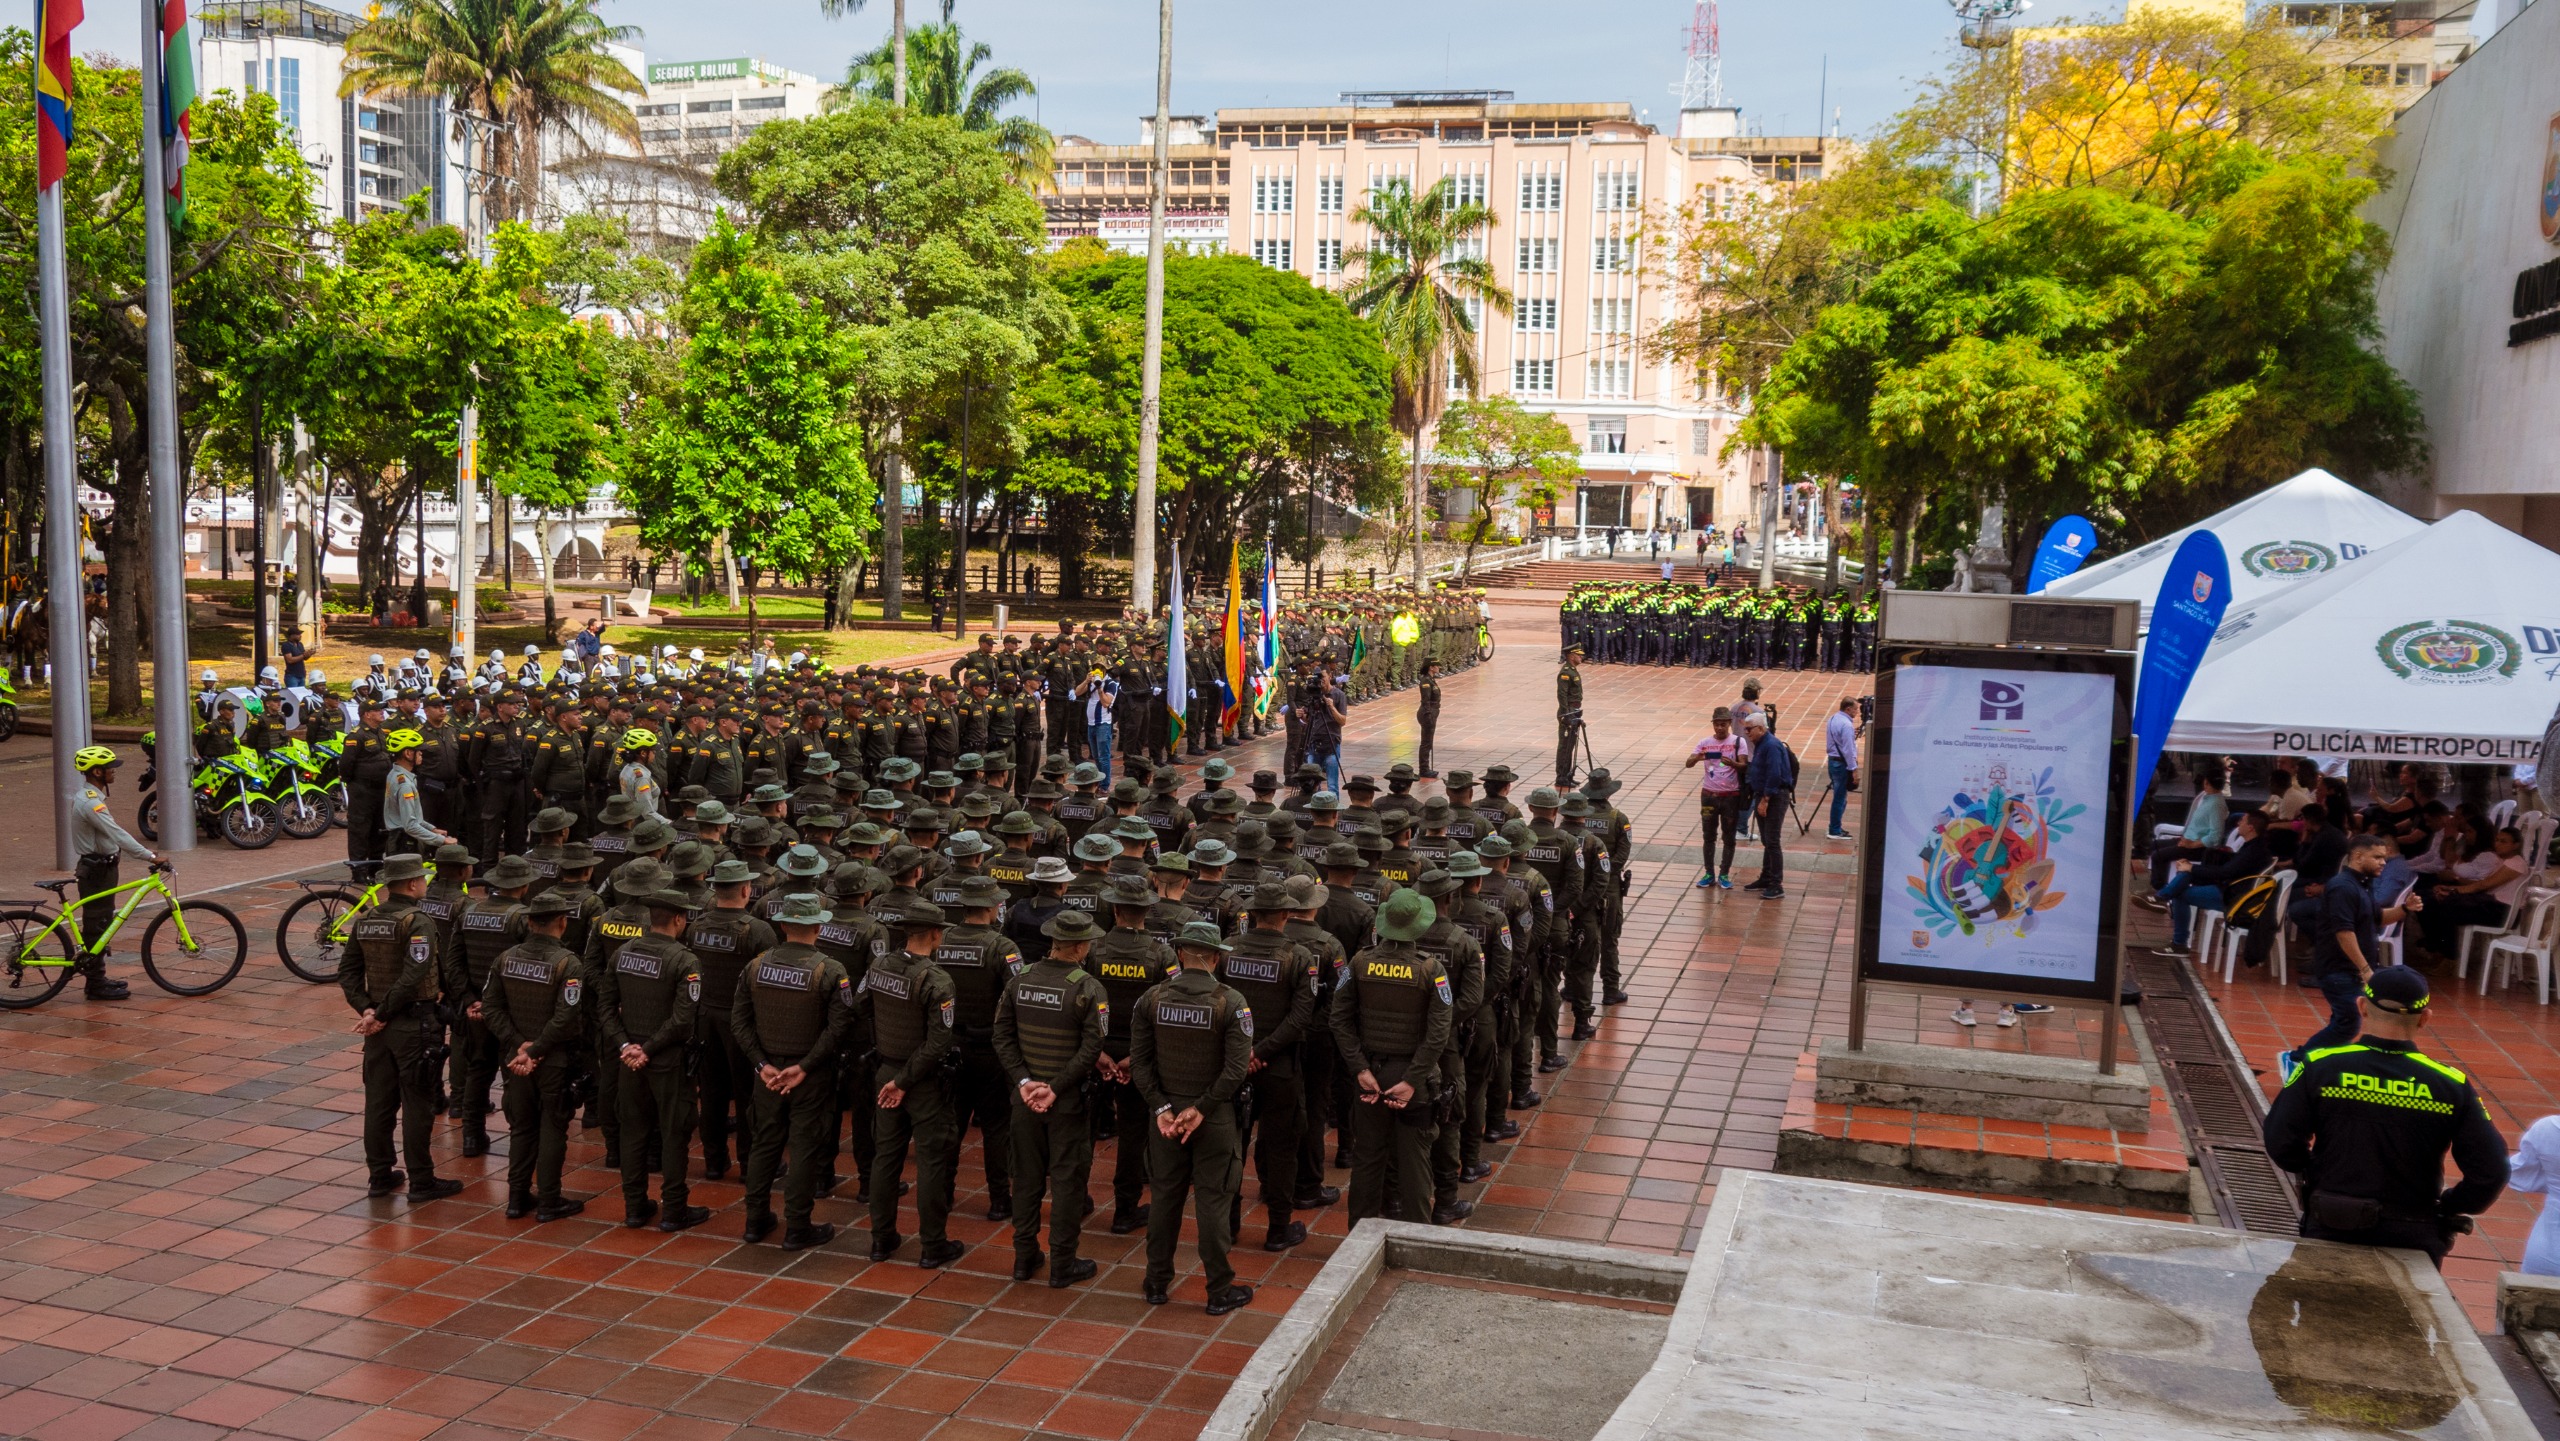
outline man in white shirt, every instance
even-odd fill
[[[1842,697],[1838,709],[1827,719],[1825,746],[1831,793],[1830,815],[1827,836],[1831,839],[1849,839],[1844,827],[1846,798],[1854,786],[1859,765],[1856,697]]]

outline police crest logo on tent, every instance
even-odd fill
[[[2377,652],[2384,664],[2402,679],[2447,684],[2503,683],[2513,677],[2522,659],[2522,648],[2515,639],[2495,627],[2467,621],[2424,621],[2396,627],[2384,634],[2377,643]]]

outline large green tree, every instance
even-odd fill
[[[1457,474],[1473,484],[1476,520],[1469,529],[1461,577],[1471,577],[1476,551],[1491,534],[1498,506],[1506,502],[1526,506],[1551,505],[1570,494],[1580,470],[1580,448],[1568,426],[1553,414],[1529,410],[1508,394],[1453,402],[1442,414],[1435,449],[1467,467]]]

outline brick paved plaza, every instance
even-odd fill
[[[1316,1238],[1286,1257],[1239,1249],[1236,1266],[1260,1291],[1249,1309],[1212,1321],[1189,1253],[1169,1307],[1139,1300],[1140,1241],[1091,1224],[1085,1250],[1104,1268],[1096,1281],[1065,1291],[1009,1282],[1010,1249],[984,1211],[974,1139],[962,1159],[953,1234],[973,1249],[950,1271],[867,1262],[848,1188],[817,1211],[844,1228],[831,1246],[803,1254],[739,1245],[736,1181],[696,1186],[714,1222],[683,1236],[627,1229],[597,1142],[572,1131],[570,1192],[592,1200],[585,1216],[543,1226],[501,1218],[503,1155],[464,1162],[448,1126],[437,1136],[440,1170],[471,1182],[463,1196],[418,1207],[363,1195],[355,1040],[338,993],[291,979],[265,940],[292,886],[278,881],[232,893],[260,951],[240,980],[214,998],[186,1003],[137,984],[136,1001],[105,1007],[69,993],[0,1023],[0,1434],[39,1437],[855,1436],[882,1441],[1188,1437],[1333,1248],[1345,1224],[1339,1205],[1309,1218]],[[1720,1166],[1768,1167],[1800,1057],[1845,1027],[1848,847],[1793,837],[1787,899],[1696,890],[1696,806],[1682,760],[1709,707],[1735,693],[1734,673],[1596,668],[1586,671],[1594,740],[1636,825],[1636,886],[1623,941],[1631,1003],[1611,1011],[1498,1162],[1470,1225],[1670,1252],[1692,1243]],[[1496,661],[1448,681],[1438,765],[1514,765],[1527,788],[1552,777],[1553,603],[1499,604]],[[2485,1079],[2511,1132],[2546,1106],[2553,1023],[2531,1000],[2448,998],[2434,1048]],[[2534,1202],[2509,1197],[2448,1266],[2477,1315],[2496,1267],[2518,1255]],[[1412,698],[1402,695],[1354,711],[1345,769],[1372,772],[1413,752]],[[1819,766],[1819,720],[1864,677],[1771,676],[1788,737]],[[2256,1056],[2310,1025],[2300,994],[2245,980],[2233,1023]],[[1957,1040],[1940,1003],[1881,1006],[1879,1035]],[[1962,1038],[1980,1045],[2057,1044],[2058,1017]],[[1269,746],[1230,758],[1268,765]]]

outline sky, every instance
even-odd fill
[[[1521,102],[1625,100],[1667,129],[1675,120],[1692,5],[1681,0],[1300,0],[1246,5],[1235,0],[1176,0],[1174,110],[1191,114],[1238,106],[1334,103],[1345,89],[1510,89]],[[1937,72],[1953,52],[1956,23],[1946,0],[1722,0],[1723,70],[1728,101],[1743,106],[1746,123],[1767,134],[1811,134],[1831,106],[1845,135],[1870,132],[1903,104],[1915,79]],[[1115,144],[1136,142],[1139,115],[1153,111],[1156,6],[1144,0],[956,0],[958,22],[1002,63],[1021,66],[1041,88],[1037,118],[1054,130]],[[828,21],[815,0],[603,0],[606,18],[642,30],[641,47],[656,60],[749,56],[835,80],[851,54],[886,34],[890,0],[870,0],[861,14]],[[139,0],[89,0],[77,48],[131,57],[138,52]],[[934,17],[940,0],[909,0],[910,23]],[[2075,9],[2068,0],[2046,0],[2049,14]]]

